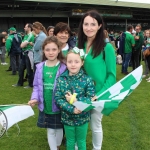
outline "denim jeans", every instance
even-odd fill
[[[33,84],[33,69],[31,68],[31,64],[29,58],[27,54],[26,54],[22,56],[21,65],[20,63],[19,72],[19,76],[18,85],[22,85],[21,86],[23,85],[24,74],[24,70],[27,69],[27,75],[29,86],[31,86],[32,88]]]
[[[125,53],[124,55],[123,53],[123,58],[122,69],[122,73],[127,73],[129,71],[127,71],[131,57],[132,53]]]

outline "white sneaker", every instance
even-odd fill
[[[9,64],[5,62],[4,64],[3,62],[3,65],[7,65]]]
[[[146,81],[149,82],[150,82],[150,78],[149,80]]]
[[[150,77],[146,79],[147,81],[150,80]]]

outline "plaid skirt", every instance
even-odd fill
[[[61,114],[60,113],[58,114],[46,114],[43,112],[39,111],[38,122],[37,121],[37,126],[41,128],[47,128],[58,129],[63,128],[63,126],[61,122]]]

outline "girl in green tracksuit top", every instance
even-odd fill
[[[84,54],[83,50],[80,50],[76,47],[74,48],[68,52],[66,60],[66,63],[68,70],[61,75],[58,79],[57,82],[57,86],[55,95],[55,99],[58,106],[60,107],[61,111],[61,121],[64,125],[65,133],[67,141],[67,150],[74,150],[75,148],[75,144],[77,141],[78,149],[79,150],[86,150],[86,138],[88,126],[88,123],[90,119],[90,112],[82,112],[72,105],[73,102],[77,101],[90,102],[93,97],[95,96],[95,92],[94,83],[92,79],[88,76],[85,73],[81,68],[83,64],[83,60]],[[76,92],[77,96],[75,97],[74,95]]]
[[[86,53],[86,57],[84,61],[84,68],[87,74],[93,79],[95,84],[96,94],[95,98],[96,100],[97,96],[106,90],[113,85],[116,81],[116,60],[115,51],[113,47],[110,43],[105,43],[104,29],[104,25],[103,20],[99,13],[95,10],[91,10],[91,11],[86,12],[83,16],[80,23],[78,33],[78,47],[85,50],[83,51]],[[92,137],[93,149],[91,150],[100,150],[102,146],[102,141],[103,135],[101,122],[102,118],[102,114],[97,111],[94,108],[91,112],[91,117],[90,124],[92,132]]]

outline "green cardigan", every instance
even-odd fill
[[[103,58],[103,52],[101,52],[101,54],[94,58],[93,59],[92,52],[92,47],[90,50],[85,59],[84,64],[84,68],[87,74],[93,79],[95,83],[96,95],[98,95],[100,94],[113,85],[116,81],[116,60],[115,51],[113,47],[110,43],[107,43],[104,49],[105,54],[105,58]],[[84,51],[86,52],[86,50],[84,47]]]

